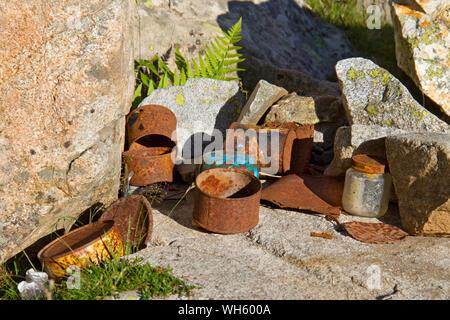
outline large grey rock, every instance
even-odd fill
[[[257,58],[276,67],[300,71],[320,79],[326,79],[334,76],[333,67],[338,60],[351,55],[350,44],[343,32],[334,26],[324,21],[320,17],[311,15],[305,2],[301,0],[290,0],[268,1],[195,0],[173,1],[151,0],[153,1],[142,1],[138,11],[138,19],[136,25],[136,53],[138,58],[148,58],[169,53],[169,64],[173,65],[173,53],[175,44],[179,46],[184,56],[188,58],[197,57],[198,53],[203,51],[210,40],[218,35],[217,27],[226,30],[242,17],[242,39],[239,45],[243,47],[242,51],[249,60]],[[252,73],[261,74],[263,70],[258,69],[251,61],[245,74]],[[257,80],[264,79],[273,82],[260,75]]]
[[[441,235],[450,236],[450,135],[434,133],[409,133],[403,135],[386,137],[386,148],[389,165],[398,197],[400,214],[402,225],[410,234]]]
[[[65,1],[12,1],[1,1],[0,22],[0,172],[0,263],[29,246],[40,238],[62,227],[69,227],[84,210],[97,203],[109,204],[117,198],[121,167],[121,154],[124,142],[125,115],[129,110],[134,89],[132,31],[134,0],[99,0],[79,1],[75,4]]]
[[[415,9],[411,6],[397,4],[393,3],[393,9],[396,55],[398,65],[416,84],[424,93],[438,104],[446,115],[450,117],[450,89],[448,84],[450,79],[450,38],[448,35],[448,29],[450,18],[450,3],[447,1],[415,1],[421,8]],[[426,13],[422,12],[424,9]]]
[[[338,129],[336,135],[334,143],[334,159],[324,172],[325,175],[334,176],[344,175],[347,169],[351,167],[351,157],[356,154],[365,154],[386,159],[385,138],[389,135],[401,134],[406,132],[406,131],[389,127],[358,125],[353,125],[349,127],[345,126]]]
[[[236,81],[224,81],[212,79],[194,78],[190,78],[184,86],[174,86],[155,90],[141,102],[140,106],[148,104],[157,104],[165,106],[173,112],[177,119],[177,142],[179,151],[183,150],[183,154],[178,154],[178,159],[184,158],[189,159],[200,156],[202,152],[201,144],[197,149],[194,145],[195,141],[200,141],[203,134],[203,139],[206,145],[210,143],[207,139],[214,134],[213,130],[218,129],[223,135],[219,138],[221,142],[225,137],[225,130],[228,129],[232,122],[236,121],[242,109],[245,102],[245,97],[241,91]],[[210,142],[218,143],[217,139]]]
[[[412,97],[404,85],[387,71],[369,60],[362,58],[351,58],[339,61],[336,65],[336,71],[342,91],[343,99],[343,103],[346,110],[349,123],[354,124],[386,126],[406,130],[415,131],[446,132],[449,130],[449,126],[424,108],[416,101]]]
[[[359,242],[340,232],[336,231],[334,225],[319,215],[261,207],[258,227],[246,233],[233,235],[222,235],[206,232],[192,226],[193,194],[189,194],[186,199],[172,212],[175,201],[166,201],[155,206],[153,238],[149,247],[135,254],[155,266],[170,266],[177,277],[181,278],[188,284],[199,286],[188,299],[374,299],[378,298],[399,299],[448,299],[450,286],[448,271],[450,242],[446,239],[438,238],[409,237],[398,244],[376,245]],[[396,208],[392,206],[385,217],[387,222],[398,224]],[[341,222],[358,221],[375,222],[379,220],[342,215]],[[310,237],[311,232],[327,232],[334,236],[332,240]],[[168,299],[180,299],[174,295]]]
[[[264,80],[260,80],[246,103],[237,121],[244,124],[254,125],[258,124],[258,122],[269,108],[277,101],[288,93],[285,89],[271,84]]]

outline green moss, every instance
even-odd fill
[[[416,117],[418,122],[424,121],[423,120],[426,114],[426,111],[421,111],[423,112],[417,111],[413,111],[412,114]]]
[[[400,97],[402,94],[402,90],[400,86],[401,85],[397,85],[397,87],[395,89],[395,93],[397,97]]]
[[[436,66],[437,67],[430,66],[426,71],[426,77],[428,80],[432,80],[434,78],[441,78],[443,74],[444,70],[443,68]]]
[[[184,104],[184,96],[182,94],[178,93],[176,96],[175,102],[179,105],[183,106]]]
[[[375,68],[368,71],[367,70],[367,74],[371,76],[374,80],[376,82],[378,82],[380,78],[382,84],[385,86],[387,85],[392,77],[389,73],[378,68]]]
[[[390,127],[393,126],[394,123],[392,119],[387,119],[389,120],[386,120],[385,124]]]
[[[411,48],[415,48],[419,46],[420,42],[426,45],[428,45],[439,41],[439,38],[435,35],[440,32],[439,31],[440,29],[438,23],[434,23],[429,26],[429,27],[425,29],[425,31],[420,37],[408,40],[410,44]]]
[[[384,72],[381,79],[381,83],[385,86],[389,83],[392,77],[388,72]]]
[[[357,71],[352,67],[348,70],[347,75],[347,79],[355,81],[356,80],[364,78],[364,72],[362,71]]]
[[[378,112],[378,110],[376,106],[374,105],[367,105],[365,109],[368,114],[369,112],[369,115],[376,115]]]
[[[366,72],[373,78],[378,78],[381,74],[381,73],[380,69],[376,68],[372,69]]]

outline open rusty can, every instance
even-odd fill
[[[225,147],[228,153],[231,150],[238,153],[248,154],[257,160],[261,172],[271,174],[302,173],[305,169],[310,159],[312,147],[312,139],[314,132],[314,126],[298,126],[294,123],[275,123],[258,126],[242,124],[233,122],[227,132]]]
[[[113,220],[116,228],[120,235],[126,249],[143,249],[150,242],[153,229],[153,217],[151,205],[145,197],[141,195],[130,195],[119,199],[109,206],[99,219],[99,221]]]
[[[127,130],[129,150],[123,153],[126,169],[127,177],[129,172],[133,172],[129,185],[138,186],[144,186],[158,182],[173,182],[174,157],[172,153],[176,152],[176,129],[177,121],[173,112],[167,108],[159,105],[144,105],[131,112],[127,117]]]
[[[172,111],[165,107],[160,105],[144,105],[131,112],[127,117],[126,123],[127,127],[128,143],[131,150],[133,144],[137,144],[147,146],[150,144],[155,145],[154,141],[148,141],[152,137],[156,137],[161,136],[167,139],[158,138],[161,140],[168,140],[176,143],[176,128],[177,122],[175,114]]]
[[[259,206],[261,194],[261,182],[251,173],[247,170],[238,168],[215,168],[201,172],[196,178],[196,188],[193,218],[193,222],[205,229],[216,233],[231,234],[249,231],[257,225],[259,220]]]
[[[123,153],[127,173],[133,172],[130,182],[130,185],[137,186],[144,186],[158,182],[173,182],[173,177],[174,161],[175,157],[174,155],[175,149],[168,147],[151,147],[153,148],[141,149],[137,149],[129,150]]]

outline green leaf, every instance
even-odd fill
[[[183,69],[181,69],[180,72],[181,73],[180,80],[180,84],[183,85],[185,84],[187,80],[186,71]]]
[[[180,85],[181,84],[180,82],[180,78],[178,74],[177,70],[174,70],[174,78],[173,85],[176,86]]]
[[[170,80],[173,84],[173,80],[174,74],[166,64],[160,59],[158,61],[158,66],[163,72],[168,79],[166,80]]]
[[[202,77],[202,75],[200,69],[200,68],[196,62],[195,59],[192,59],[193,66],[194,70],[194,76],[192,77]]]
[[[150,78],[141,71],[140,73],[140,77],[142,82],[145,86],[149,87]]]
[[[156,62],[159,58],[156,56],[149,60],[141,60],[139,61],[140,65],[147,67],[151,72],[157,76],[159,76],[159,74],[155,66],[154,67],[155,60]]]
[[[154,79],[150,79],[149,85],[148,87],[147,96],[151,94],[151,92],[153,92],[156,86],[156,83],[152,80]]]
[[[176,46],[175,53],[175,61],[177,66],[179,70],[186,69],[187,65],[187,63],[185,59],[182,55],[180,51],[179,50],[178,46]]]
[[[134,100],[141,97],[142,86],[142,82],[141,84],[139,84],[137,88],[136,88],[134,93],[133,100]]]

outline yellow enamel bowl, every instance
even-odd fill
[[[120,235],[114,227],[114,221],[109,220],[92,223],[74,230],[58,238],[47,245],[38,253],[38,257],[49,277],[58,279],[63,277],[67,272],[67,268],[74,266],[81,268],[91,263],[97,264],[104,260],[109,260],[114,255],[122,256],[124,253],[123,243]]]

